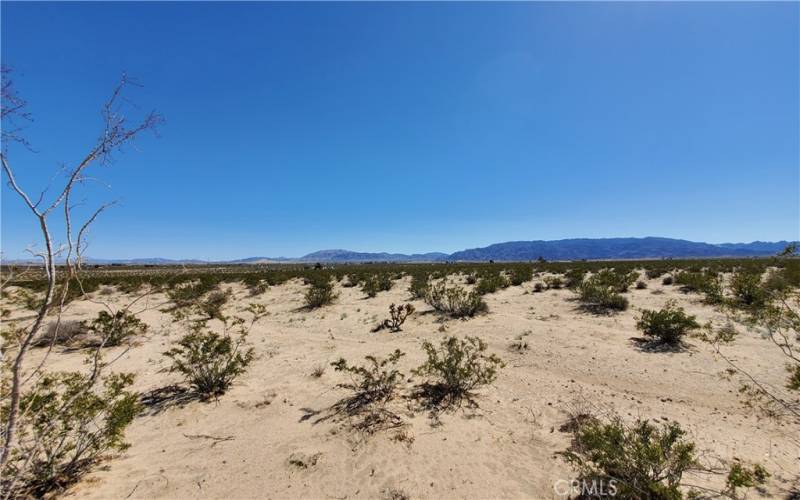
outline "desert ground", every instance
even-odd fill
[[[224,307],[225,314],[246,316],[248,303],[264,304],[267,312],[246,337],[258,356],[227,393],[209,401],[171,399],[147,406],[126,431],[127,450],[114,454],[63,495],[76,498],[557,498],[556,481],[574,478],[576,473],[558,454],[570,445],[570,434],[560,429],[572,414],[583,411],[614,412],[626,418],[680,423],[697,446],[698,454],[710,464],[737,459],[763,464],[772,475],[764,492],[750,491],[750,498],[777,495],[789,489],[798,472],[800,450],[795,443],[798,421],[768,418],[743,403],[736,378],[726,377],[726,365],[706,343],[690,338],[682,351],[653,352],[641,348],[635,324],[642,308],[657,309],[673,298],[700,322],[725,323],[725,314],[692,295],[642,276],[648,288],[627,291],[631,306],[624,312],[598,315],[582,310],[569,289],[552,289],[534,294],[533,287],[542,277],[483,296],[489,312],[466,320],[442,317],[422,300],[409,300],[409,276],[397,280],[392,289],[367,299],[359,288],[334,285],[339,297],[333,304],[311,310],[303,309],[305,285],[297,278],[253,296],[241,284],[222,284],[234,294]],[[506,363],[493,383],[475,391],[473,401],[438,411],[423,407],[411,395],[420,378],[410,372],[424,361],[423,340],[437,341],[450,336],[479,336]],[[332,409],[349,391],[337,386],[349,379],[329,365],[340,357],[359,365],[367,355],[386,356],[397,348],[406,353],[398,365],[408,378],[388,407],[400,420],[373,433],[355,429],[350,418]],[[186,333],[186,326],[164,310],[170,299],[158,292],[139,301],[136,307],[149,329],[129,347],[107,348],[107,359],[119,358],[110,369],[136,374],[134,389],[145,395],[183,381],[178,374],[168,373],[169,359],[161,354]],[[739,326],[741,337],[725,350],[731,359],[761,380],[780,387],[786,376],[780,352],[756,333]],[[106,290],[70,304],[64,319],[90,319],[106,304],[121,308],[131,297],[116,291]],[[50,370],[83,370],[85,353],[57,346],[47,361]],[[388,316],[389,305],[411,302],[416,309],[398,332],[370,330]],[[725,479],[717,473],[691,473],[684,482],[719,489]],[[46,349],[33,349],[30,364],[42,357]],[[450,277],[454,281],[463,285],[464,276]],[[208,325],[219,329],[218,319]]]

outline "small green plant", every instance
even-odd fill
[[[673,277],[671,276],[665,276],[662,280],[662,285],[667,286],[672,285],[674,281]]]
[[[526,282],[533,280],[533,268],[529,266],[525,266],[523,267],[517,267],[513,268],[510,274],[510,282],[512,286],[519,286]]]
[[[639,290],[646,289],[647,289],[647,283],[643,281],[639,280],[641,281],[637,281],[635,288]]]
[[[496,292],[499,289],[503,289],[509,287],[509,282],[506,277],[498,273],[494,273],[485,275],[479,279],[475,289],[479,295],[484,295]]]
[[[411,275],[411,282],[408,290],[412,299],[424,299],[429,289],[429,278],[427,274],[417,273]]]
[[[351,411],[376,402],[384,402],[392,398],[398,385],[405,379],[405,375],[396,368],[398,361],[406,354],[398,349],[384,359],[373,356],[365,356],[368,366],[350,366],[345,359],[341,358],[331,364],[337,372],[343,372],[349,374],[352,382],[338,385],[340,387],[354,391],[355,395],[348,401],[348,406]]]
[[[617,292],[614,288],[603,281],[596,276],[592,276],[584,281],[578,288],[579,299],[587,309],[597,312],[619,311],[627,309],[628,305],[628,300]]]
[[[368,298],[374,298],[380,291],[387,291],[391,289],[393,285],[393,282],[390,275],[385,273],[371,276],[364,281],[362,285],[362,290]]]
[[[124,440],[124,432],[139,410],[138,395],[127,390],[133,382],[133,374],[115,374],[104,378],[102,391],[97,391],[91,375],[71,372],[46,374],[21,397],[17,438],[0,481],[3,493],[11,498],[42,498],[64,489],[78,480],[111,451],[125,450],[128,445]],[[4,403],[2,412],[5,419],[9,408]]]
[[[318,308],[333,303],[338,296],[333,290],[334,286],[333,282],[329,280],[320,280],[311,283],[311,287],[306,291],[305,298],[305,303],[307,308],[311,309]]]
[[[468,292],[462,288],[456,286],[452,287],[447,287],[446,283],[440,282],[429,287],[424,300],[437,311],[448,315],[455,318],[462,318],[471,317],[487,310],[486,304],[482,299],[479,293],[475,291]]]
[[[565,278],[565,284],[566,288],[573,290],[577,289],[583,281],[588,270],[581,268],[575,268],[567,271],[564,276]]]
[[[564,282],[560,276],[548,276],[544,278],[544,282],[548,289],[562,289]]]
[[[641,318],[638,321],[636,327],[646,335],[662,343],[670,345],[675,345],[679,344],[684,336],[694,330],[701,328],[697,322],[695,316],[687,315],[682,308],[676,306],[676,301],[668,301],[664,308],[658,311],[650,310],[643,310]]]
[[[734,499],[740,498],[739,493],[739,489],[747,489],[763,485],[770,476],[766,469],[759,464],[754,464],[751,468],[737,461],[732,465],[726,478],[726,485],[725,494]]]
[[[210,319],[224,319],[222,309],[229,299],[231,295],[231,291],[214,290],[207,294],[205,298],[199,303],[199,307],[203,314],[207,316]]]
[[[415,312],[415,309],[413,305],[409,303],[403,305],[397,306],[393,303],[389,306],[390,318],[385,320],[376,327],[373,331],[374,332],[384,329],[388,329],[392,332],[398,332],[401,330],[401,326],[409,316]]]
[[[589,488],[602,484],[615,490],[614,496],[619,498],[642,499],[678,500],[684,498],[679,487],[684,473],[697,467],[694,443],[684,440],[685,433],[677,423],[669,423],[659,427],[644,420],[638,420],[631,426],[625,425],[619,417],[614,417],[605,423],[596,418],[584,418],[574,425],[573,443],[569,449],[560,455],[579,472],[578,483]],[[591,493],[581,492],[591,497]]]
[[[761,283],[761,275],[756,273],[752,273],[741,271],[735,274],[731,280],[730,286],[735,306],[757,310],[763,308],[768,301],[768,295]]]
[[[97,345],[101,345],[107,347],[117,346],[123,343],[126,339],[143,334],[147,331],[147,325],[133,314],[125,310],[120,310],[112,315],[106,311],[100,311],[97,317],[88,326],[88,330],[94,334],[96,338],[93,342]]]
[[[441,342],[438,349],[428,341],[423,342],[422,347],[427,356],[427,361],[412,372],[417,375],[431,378],[431,386],[435,387],[440,397],[452,401],[456,401],[466,396],[477,387],[491,383],[496,379],[498,369],[505,366],[502,360],[494,354],[486,355],[487,344],[482,340],[476,337],[467,337],[463,340],[453,337],[449,337]]]
[[[204,325],[196,325],[193,332],[186,335],[175,346],[163,354],[172,360],[169,372],[179,372],[195,391],[205,399],[218,396],[225,393],[235,378],[244,373],[255,356],[253,348],[245,345],[246,334],[243,330],[236,338],[226,334],[221,335],[204,329]]]
[[[477,283],[478,279],[477,275],[475,273],[471,273],[467,275],[465,279],[465,283],[468,285],[473,285]]]
[[[623,293],[627,292],[629,287],[637,280],[639,274],[634,271],[625,272],[607,269],[602,269],[593,275],[590,279],[596,284],[609,288],[615,293]]]

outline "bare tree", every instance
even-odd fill
[[[20,402],[23,386],[43,369],[43,360],[32,371],[26,372],[26,356],[50,310],[56,310],[56,334],[52,335],[54,342],[70,286],[77,286],[81,294],[85,295],[80,278],[82,254],[86,244],[87,231],[101,213],[114,203],[101,204],[82,221],[75,221],[74,208],[71,199],[77,188],[90,178],[85,173],[93,166],[112,163],[112,155],[131,143],[146,130],[155,132],[164,119],[157,112],[150,112],[131,124],[123,111],[126,103],[123,95],[128,88],[137,84],[124,75],[101,110],[102,130],[83,158],[76,165],[64,169],[65,179],[52,200],[46,201],[46,189],[35,198],[18,183],[9,155],[9,146],[15,143],[32,152],[31,144],[22,136],[22,124],[33,119],[26,109],[26,102],[17,93],[11,78],[11,69],[4,67],[2,71],[2,115],[3,127],[0,160],[8,185],[32,215],[38,226],[44,249],[39,251],[29,250],[42,264],[46,284],[44,298],[32,322],[14,332],[13,345],[9,345],[8,338],[2,352],[2,363],[10,379],[2,394],[8,398],[0,423],[0,437],[2,441],[0,452],[0,475],[5,477],[11,451],[14,447],[20,415]],[[91,371],[83,390],[89,391],[98,380],[103,366],[100,354],[101,342],[92,354]],[[50,217],[59,217],[63,226],[62,242],[58,243],[50,222]],[[3,492],[4,497],[10,494],[10,487]],[[56,266],[59,259],[63,259],[63,266]]]

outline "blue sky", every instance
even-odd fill
[[[124,70],[145,85],[128,96],[144,110],[155,108],[167,118],[159,138],[144,137],[111,166],[93,172],[106,184],[92,184],[84,190],[87,206],[102,199],[122,201],[94,226],[88,255],[108,258],[159,257],[217,259],[253,256],[297,256],[323,248],[402,252],[451,251],[511,240],[658,235],[713,242],[800,239],[800,3],[478,3],[414,4],[142,3],[2,3],[2,61],[15,68],[15,83],[36,119],[25,131],[37,154],[12,147],[9,154],[22,183],[34,192],[49,182],[61,163],[75,164],[99,132],[99,108]],[[2,250],[7,257],[19,257],[27,244],[37,242],[35,222],[5,186],[2,192]]]

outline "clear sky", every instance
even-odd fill
[[[99,132],[99,108],[124,70],[146,86],[129,95],[143,109],[155,108],[167,118],[159,138],[144,137],[111,167],[94,171],[107,185],[89,185],[86,202],[118,198],[122,202],[94,226],[88,256],[110,258],[153,257],[219,259],[253,256],[297,256],[323,248],[400,252],[451,251],[511,240],[657,235],[711,242],[800,239],[800,3],[406,3],[79,3],[3,3],[2,8],[2,61],[15,68],[15,82],[36,120],[25,130],[36,154],[12,147],[9,155],[24,185],[33,191],[47,184],[61,163],[76,163]],[[2,191],[2,250],[8,258],[21,257],[25,245],[38,241],[35,222],[5,186]]]

